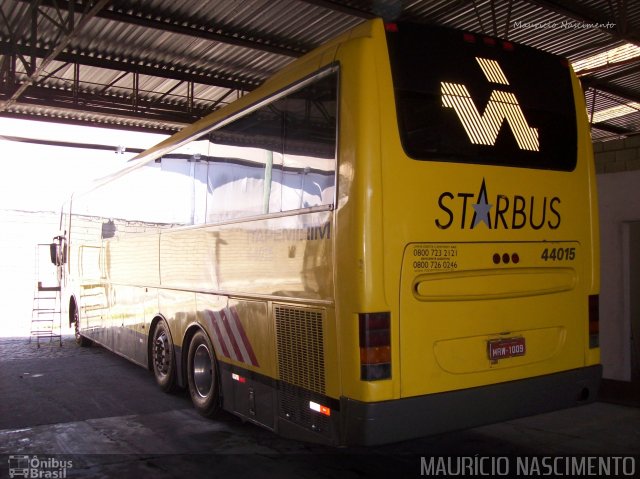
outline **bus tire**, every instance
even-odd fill
[[[81,347],[89,347],[93,345],[93,341],[87,338],[81,334],[80,329],[79,316],[78,309],[74,301],[71,309],[72,320],[71,320],[74,325],[74,330],[75,340],[77,344]]]
[[[194,334],[189,346],[187,365],[187,374],[189,391],[192,402],[196,410],[202,415],[206,417],[213,417],[218,411],[220,406],[219,385],[216,360],[211,342],[206,334],[201,330]]]
[[[156,382],[161,389],[165,392],[171,392],[175,390],[176,386],[176,364],[174,347],[168,326],[164,320],[160,320],[155,326],[152,339],[151,352],[151,361]]]

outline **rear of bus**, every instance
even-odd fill
[[[366,328],[389,329],[385,367],[372,366],[370,377],[364,371],[360,381],[372,384],[370,396],[344,401],[343,412],[347,418],[346,442],[372,443],[385,442],[508,419],[586,403],[595,399],[599,385],[598,310],[599,276],[598,223],[592,150],[581,87],[566,60],[524,46],[486,36],[445,29],[398,23],[386,26],[386,33],[372,33],[373,41],[388,44],[388,57],[377,47],[380,137],[380,230],[370,232],[383,252],[383,273],[378,278],[389,310],[360,314],[360,347],[367,348],[366,340],[377,336]],[[376,396],[376,383],[392,383],[393,397]]]

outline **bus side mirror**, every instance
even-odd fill
[[[67,259],[67,246],[63,236],[58,236],[54,238],[55,241],[49,245],[50,253],[50,257],[51,263],[57,266],[60,266],[66,263]]]
[[[51,263],[57,266],[60,266],[59,255],[59,253],[58,255],[60,245],[59,244],[54,242],[49,245],[50,251],[50,257]]]

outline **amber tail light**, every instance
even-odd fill
[[[390,316],[390,312],[382,312],[378,313],[361,313],[359,316],[359,339],[360,353],[361,379],[368,381],[387,379],[391,378],[391,349]]]

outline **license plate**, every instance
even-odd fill
[[[526,352],[525,337],[516,337],[510,338],[491,340],[488,343],[488,358],[493,361],[506,358],[521,356],[525,355]]]

